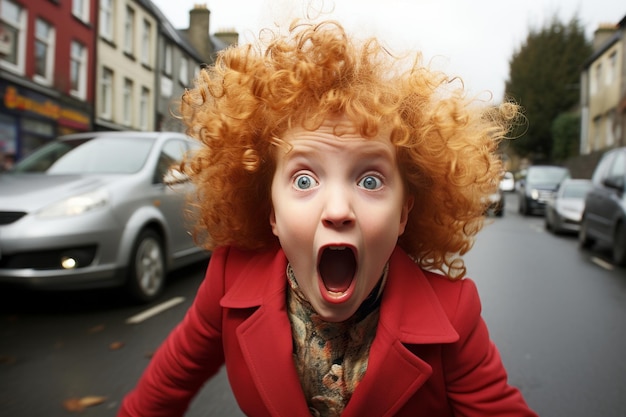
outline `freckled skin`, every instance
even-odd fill
[[[376,285],[399,237],[403,233],[413,200],[405,197],[402,179],[397,165],[395,150],[387,135],[382,134],[372,139],[363,138],[345,118],[329,118],[314,132],[298,127],[289,130],[283,138],[290,146],[290,150],[278,149],[276,170],[272,182],[272,209],[270,220],[273,232],[278,238],[293,269],[298,285],[315,310],[328,322],[341,322],[351,317]],[[330,292],[325,289],[317,270],[322,249],[330,245],[350,247],[356,255],[356,273],[349,289],[341,293]],[[335,127],[342,125],[340,138],[334,135]]]

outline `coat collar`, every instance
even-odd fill
[[[377,415],[391,415],[427,380],[432,371],[430,366],[408,350],[405,345],[416,344],[452,343],[459,338],[443,309],[437,296],[425,274],[400,248],[396,248],[390,259],[389,274],[383,294],[380,317],[376,337],[372,346],[366,375],[355,391],[342,416]],[[233,285],[226,292],[220,303],[222,307],[238,309],[258,308],[236,329],[244,357],[266,406],[274,416],[309,415],[291,355],[292,345],[290,326],[286,311],[287,261],[282,249],[255,255],[232,251],[229,257],[232,265],[239,265]],[[384,396],[371,396],[381,388],[386,387]],[[285,395],[298,400],[284,402]],[[298,410],[294,409],[294,402],[298,404]],[[281,378],[275,377],[278,369]]]
[[[389,275],[383,295],[380,324],[386,327],[403,343],[413,344],[432,343],[445,343],[457,341],[458,336],[443,309],[423,270],[418,267],[401,248],[396,247],[390,259]],[[234,264],[243,265],[234,284],[226,293],[221,301],[221,306],[228,308],[255,308],[272,302],[285,303],[284,299],[279,299],[285,294],[287,283],[286,272],[287,260],[282,249],[263,253],[255,256],[248,253],[236,253],[235,257],[241,257],[241,263],[233,261]]]

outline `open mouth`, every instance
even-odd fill
[[[355,275],[356,269],[356,258],[352,249],[345,246],[329,246],[324,248],[319,259],[318,270],[324,285],[327,290],[334,293],[343,293],[347,291],[351,284]]]

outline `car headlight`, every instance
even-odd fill
[[[90,192],[74,196],[53,204],[41,210],[38,214],[38,216],[46,218],[78,215],[100,207],[104,206],[108,203],[109,197],[108,192],[103,189],[99,189]]]
[[[539,191],[535,189],[532,189],[531,193],[531,197],[533,200],[537,200],[539,197]]]

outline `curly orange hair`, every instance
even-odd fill
[[[395,145],[406,193],[415,199],[405,232],[399,239],[399,245],[424,268],[439,270],[451,278],[464,276],[465,267],[461,256],[472,247],[476,233],[483,227],[487,197],[496,190],[503,166],[497,152],[498,143],[509,131],[520,112],[516,105],[508,102],[496,107],[479,105],[476,100],[467,98],[461,82],[420,64],[420,56],[403,66],[405,60],[392,56],[375,38],[359,43],[350,39],[339,22],[328,21],[319,23],[293,22],[287,35],[270,34],[268,41],[228,48],[219,54],[215,65],[201,71],[193,88],[183,95],[180,110],[190,134],[206,145],[188,161],[185,168],[197,186],[199,214],[197,229],[206,236],[202,243],[208,249],[225,244],[250,249],[258,249],[279,244],[268,223],[271,206],[270,188],[275,168],[275,147],[281,144],[280,136],[290,127],[298,125],[314,131],[328,115],[345,115],[358,127],[363,138],[372,138],[382,128],[391,130],[390,140]]]

